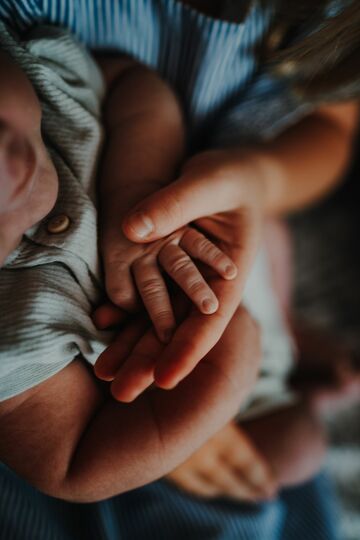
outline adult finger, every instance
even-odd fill
[[[111,386],[111,393],[118,401],[127,402],[131,402],[154,382],[154,367],[158,357],[162,351],[163,345],[157,338],[153,331],[149,330],[138,342],[118,372]]]
[[[125,321],[129,318],[129,314],[124,311],[118,307],[110,303],[106,303],[96,308],[92,316],[93,321],[95,325],[99,330],[103,330],[113,326],[117,326]]]
[[[215,213],[227,211],[236,208],[238,202],[233,193],[233,182],[225,182],[225,179],[218,176],[212,178],[192,177],[185,174],[181,178],[150,196],[133,208],[123,221],[123,231],[129,240],[136,242],[149,242],[166,236],[178,229],[198,219]]]
[[[211,287],[219,300],[219,309],[210,316],[202,314],[198,309],[194,308],[176,330],[170,342],[159,357],[155,371],[155,377],[157,385],[166,389],[174,388],[178,382],[189,374],[195,366],[215,345],[223,333],[239,304],[238,279],[226,281],[219,277],[211,279]]]
[[[114,379],[122,364],[129,355],[137,342],[143,334],[146,328],[146,322],[137,320],[130,324],[115,338],[114,342],[109,345],[106,350],[101,353],[95,364],[94,369],[95,375],[100,379],[106,381],[111,381]]]

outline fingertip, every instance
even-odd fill
[[[232,280],[236,278],[238,271],[237,267],[236,266],[232,264],[231,266],[230,264],[225,267],[223,277],[228,280]]]
[[[208,298],[204,299],[201,303],[200,311],[204,314],[209,315],[213,314],[218,310],[219,304],[219,303],[216,297],[212,298]]]
[[[97,369],[95,365],[94,368],[94,373],[97,378],[105,382],[111,382],[114,378],[114,377],[101,371],[101,369]]]
[[[108,321],[106,313],[106,311],[104,315],[104,311],[102,307],[99,307],[94,313],[92,317],[92,319],[97,329],[102,330],[104,330],[108,325]]]
[[[155,227],[153,221],[147,213],[139,211],[137,211],[131,214],[130,214],[124,218],[122,226],[123,231],[129,240],[136,242],[142,242],[148,239],[155,232]]]
[[[154,381],[157,387],[162,389],[165,390],[170,390],[174,389],[177,385],[179,381],[179,378],[174,376],[174,375],[167,373],[167,371],[163,371],[163,369],[159,369],[158,371],[156,368],[154,375]]]
[[[110,389],[111,394],[113,398],[117,401],[124,403],[131,403],[139,394],[140,393],[133,390],[132,390],[126,386],[122,385],[124,384],[119,384],[119,380],[111,384]]]
[[[124,321],[127,315],[118,307],[109,303],[101,306],[96,309],[92,316],[92,319],[96,327],[100,330],[104,330],[112,326],[117,325]]]
[[[115,377],[115,372],[113,375],[110,370],[106,368],[106,361],[104,361],[104,357],[103,355],[107,353],[107,348],[99,357],[93,367],[93,370],[96,377],[101,380],[105,382],[111,382]]]

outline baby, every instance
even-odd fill
[[[61,369],[79,352],[92,363],[106,343],[106,337],[89,326],[88,313],[99,298],[97,258],[90,242],[96,226],[92,195],[86,199],[81,188],[91,184],[101,134],[97,120],[96,98],[100,98],[103,91],[100,77],[89,58],[83,86],[71,86],[71,74],[51,59],[51,47],[59,46],[59,40],[48,43],[48,59],[31,66],[21,51],[14,53],[12,38],[3,31],[2,43],[35,81],[43,106],[42,137],[39,101],[29,81],[5,53],[1,53],[1,68],[9,75],[0,92],[1,138],[1,259],[11,252],[2,271],[2,314],[7,313],[6,302],[11,301],[9,284],[13,285],[14,269],[22,269],[29,310],[27,325],[9,318],[3,325],[2,349],[8,352],[17,340],[26,345],[16,354],[30,359],[25,376],[17,377],[23,370],[10,353],[3,366],[2,399],[17,395],[30,380],[33,386]],[[222,307],[203,275],[213,277],[212,270],[223,279],[236,279],[237,269],[226,249],[228,240],[224,237],[220,248],[195,227],[190,225],[161,240],[136,245],[130,242],[132,222],[124,220],[128,211],[145,197],[162,188],[174,178],[184,150],[184,127],[179,106],[172,92],[155,74],[128,59],[117,61],[98,59],[110,90],[105,106],[106,145],[99,180],[102,221],[100,232],[107,292],[113,302],[132,312],[140,306],[137,290],[148,312],[160,341],[169,341],[176,325],[174,312],[159,265],[194,303],[198,311],[210,316]],[[42,298],[31,298],[32,290],[27,281],[41,282],[41,266],[46,262],[55,263],[51,270],[59,298],[53,301],[51,344],[44,333],[44,326],[34,314],[42,312],[48,291],[43,287]],[[96,366],[97,376],[112,381],[126,360],[134,370],[133,339],[128,342],[122,337],[103,353]],[[141,363],[131,381],[125,371],[113,394],[118,400],[131,401],[153,381],[153,364],[145,373]],[[279,314],[274,311],[263,262],[255,267],[248,294],[255,303],[267,294],[268,319],[279,324]],[[57,123],[48,112],[52,107],[53,90],[40,83],[44,68],[57,84],[59,114],[67,114],[66,121],[74,128],[74,138],[70,141],[63,136],[61,122]],[[269,392],[266,376],[262,384],[274,404],[288,401],[289,395],[281,394],[283,376],[288,366],[287,362],[274,372],[278,385]],[[70,268],[77,282],[69,287],[59,269],[62,264]],[[273,489],[269,471],[262,465],[263,494]],[[57,320],[60,297],[62,314],[65,300],[69,303],[68,321]],[[32,54],[36,54],[41,28],[26,47]],[[88,141],[86,154],[78,154],[76,136]],[[151,230],[148,222],[138,215],[137,219],[142,228],[144,241]],[[32,321],[31,347],[23,340],[29,321]],[[61,97],[62,77],[71,90]],[[81,114],[74,104],[77,99],[87,113]],[[81,314],[72,309],[80,296]],[[86,78],[91,77],[93,93],[87,87]],[[46,222],[42,221],[56,202],[56,206]],[[61,179],[59,196],[56,201],[58,184],[57,171]],[[13,251],[25,232],[22,245]],[[44,136],[51,154],[51,160],[43,140]],[[285,334],[285,350],[290,345]],[[194,264],[193,258],[206,266]],[[37,361],[35,369],[33,357],[36,353]],[[39,342],[42,348],[39,362]]]

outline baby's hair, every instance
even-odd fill
[[[288,78],[293,84],[295,91],[306,99],[317,101],[339,101],[360,98],[360,0],[255,0],[260,2],[264,8],[274,10],[274,23],[270,30],[263,51],[270,70]],[[246,4],[248,9],[253,5],[253,0],[249,0]]]

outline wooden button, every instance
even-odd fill
[[[47,225],[47,229],[49,233],[54,234],[59,234],[65,231],[69,228],[70,222],[70,218],[65,214],[59,214],[59,215],[52,217],[49,221]]]

